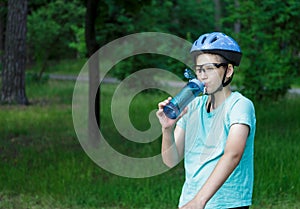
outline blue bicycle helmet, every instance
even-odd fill
[[[239,46],[235,40],[228,36],[223,33],[217,32],[212,32],[214,33],[209,33],[201,35],[194,43],[192,47],[190,52],[192,53],[197,52],[203,52],[208,53],[217,54],[222,56],[234,65],[239,66],[241,60],[242,54],[242,53]]]

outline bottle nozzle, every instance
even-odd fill
[[[191,69],[186,68],[184,74],[185,78],[189,79],[190,80],[196,78],[196,77],[194,73]]]

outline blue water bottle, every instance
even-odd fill
[[[180,114],[185,107],[195,98],[200,94],[203,93],[204,95],[205,91],[205,85],[195,77],[191,70],[187,69],[186,68],[184,75],[185,77],[189,79],[189,81],[185,87],[174,97],[172,99],[163,109],[163,111],[168,118],[172,119],[176,119]]]

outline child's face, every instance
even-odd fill
[[[222,58],[217,55],[209,54],[199,54],[196,60],[196,67],[195,67],[197,78],[201,81],[205,83],[207,93],[211,93],[215,91],[219,88],[222,83],[223,75],[224,77],[225,68],[227,65],[226,63],[222,62]]]

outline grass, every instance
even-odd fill
[[[281,101],[276,103],[264,104],[257,105],[257,130],[255,146],[255,185],[254,202],[259,205],[269,201],[274,202],[275,205],[282,201],[292,203],[300,201],[300,181],[298,172],[300,167],[300,162],[298,159],[298,154],[300,150],[299,143],[300,129],[299,131],[300,123],[299,119],[300,113],[300,98],[293,97],[288,100]],[[290,209],[294,207],[286,207]]]
[[[130,208],[153,209],[163,209],[176,208],[184,178],[184,171],[181,164],[166,173],[154,177],[138,179],[132,179],[114,175],[97,166],[84,152],[78,141],[73,127],[71,105],[74,81],[61,81],[49,80],[43,83],[29,83],[27,87],[27,94],[31,102],[31,106],[0,106],[0,208],[11,209],[35,208],[40,209],[48,208],[125,209]],[[282,209],[293,209],[300,208],[300,180],[299,176],[300,164],[299,158],[300,148],[299,144],[300,128],[300,98],[292,95],[288,100],[266,103],[256,103],[257,125],[257,132],[255,144],[255,182],[253,204],[251,208]],[[160,149],[160,139],[145,145],[127,141],[115,128],[110,115],[110,98],[117,86],[110,84],[102,85],[102,124],[103,133],[110,139],[109,143],[117,150],[125,154],[141,157],[157,154]],[[166,96],[162,93],[154,94],[140,94],[135,97],[130,108],[132,125],[141,130],[147,130],[150,125],[148,121],[148,113],[156,107],[158,101]]]
[[[0,156],[1,160],[0,165],[1,169],[0,180],[1,189],[0,196],[0,208],[15,208],[15,204],[20,208],[50,208],[54,206],[58,208],[150,208],[172,208],[176,203],[171,200],[178,198],[179,190],[169,186],[172,181],[164,181],[172,177],[173,172],[152,178],[140,179],[131,179],[113,175],[100,168],[90,160],[81,147],[76,137],[72,123],[71,108],[72,91],[74,83],[69,81],[62,82],[50,81],[42,85],[32,84],[28,86],[27,93],[33,105],[26,107],[2,106],[0,112]],[[103,96],[111,92],[114,86],[104,86]],[[118,144],[121,135],[115,134],[116,140],[110,143]],[[174,179],[173,184],[179,187],[181,182]],[[107,128],[106,132],[111,134],[112,123]],[[103,104],[103,112],[107,109],[109,104]],[[133,150],[132,146],[124,151]]]

